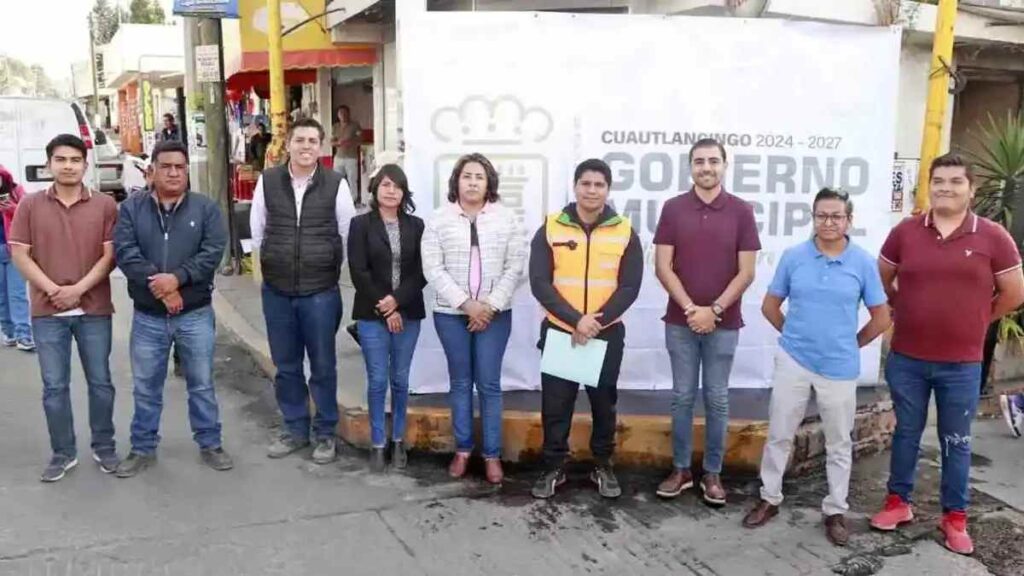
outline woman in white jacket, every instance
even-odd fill
[[[448,204],[438,209],[427,224],[422,239],[422,258],[425,278],[435,291],[434,324],[446,355],[450,381],[449,397],[456,453],[448,472],[455,479],[464,476],[473,447],[473,393],[474,383],[480,400],[482,427],[482,451],[488,483],[500,484],[503,478],[501,462],[502,396],[500,381],[502,361],[511,330],[511,307],[513,294],[521,278],[526,254],[524,233],[514,212],[499,203],[498,174],[488,159],[479,154],[469,154],[457,161],[449,181]]]

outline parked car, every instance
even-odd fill
[[[95,167],[96,156],[91,128],[81,107],[74,101],[52,98],[0,96],[0,161],[25,188],[28,193],[47,189],[54,180],[47,167],[45,148],[48,142],[60,133],[78,134],[85,142],[88,149],[87,160],[89,164],[85,177],[85,183],[99,190],[99,174]]]
[[[120,202],[126,198],[127,194],[122,182],[122,175],[124,167],[124,158],[122,153],[119,149],[107,136],[103,130],[95,130],[95,139],[96,163],[99,174],[100,191],[112,195],[116,201]]]

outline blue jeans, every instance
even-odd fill
[[[367,392],[372,446],[379,448],[386,446],[385,415],[386,394],[391,384],[392,440],[403,440],[405,435],[410,368],[420,330],[420,320],[403,319],[403,331],[396,334],[389,333],[385,322],[377,320],[361,320],[357,322],[361,348],[365,361],[367,376]]]
[[[891,352],[885,364],[885,377],[889,386],[897,422],[892,444],[888,492],[900,496],[906,503],[911,501],[922,434],[926,426],[931,392],[935,393],[937,413],[937,430],[941,448],[941,474],[940,501],[944,511],[965,511],[969,503],[969,475],[971,455],[971,426],[979,399],[981,363],[949,363],[922,361]]]
[[[705,437],[702,469],[704,473],[719,474],[722,468],[728,424],[728,385],[739,334],[739,330],[717,329],[708,334],[698,335],[688,327],[665,323],[666,346],[669,354],[673,378],[672,424],[674,467],[683,470],[690,470],[692,462],[694,408],[699,381],[703,389],[703,401],[705,412]]]
[[[209,305],[175,316],[159,316],[135,311],[131,329],[130,350],[134,387],[134,414],[131,426],[132,452],[147,455],[154,454],[160,439],[159,427],[163,404],[163,394],[172,343],[180,355],[188,394],[188,413],[194,440],[202,450],[221,447],[221,426],[213,379],[213,367],[215,340],[215,322],[213,309]]]
[[[58,317],[49,316],[34,318],[33,323],[43,388],[43,404],[53,454],[72,458],[77,456],[77,451],[70,392],[71,368],[71,340],[75,340],[88,388],[89,420],[92,439],[91,446],[95,454],[113,452],[115,448],[113,416],[115,390],[112,384],[109,363],[112,334],[111,316],[92,316]]]
[[[503,357],[511,331],[511,311],[496,313],[486,331],[473,333],[468,330],[466,316],[452,314],[434,313],[435,327],[446,356],[450,381],[449,403],[457,453],[471,453],[474,447],[473,434],[473,390],[475,385],[479,398],[483,441],[482,452],[483,458],[500,458],[502,444],[502,408],[501,371]]]
[[[272,360],[277,370],[275,378],[275,394],[288,434],[299,441],[309,439],[311,423],[315,440],[330,439],[336,437],[339,418],[337,399],[337,356],[335,339],[342,317],[342,303],[339,289],[335,287],[309,296],[296,297],[283,295],[264,283],[262,290],[262,302]],[[308,354],[311,374],[307,384],[304,367],[304,360]],[[316,414],[311,422],[309,403],[311,395],[316,408]]]
[[[26,288],[26,283],[11,260],[8,245],[0,241],[0,328],[4,335],[19,340],[31,340],[30,311]]]

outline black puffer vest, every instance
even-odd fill
[[[262,272],[265,282],[277,291],[290,296],[304,296],[314,294],[337,286],[344,257],[343,241],[339,234],[335,211],[336,198],[341,178],[340,173],[318,167],[303,198],[301,215],[296,214],[295,194],[287,164],[263,171],[263,189],[267,214],[264,238],[260,248]]]

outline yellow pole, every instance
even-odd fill
[[[947,103],[950,78],[946,65],[952,65],[954,37],[954,27],[957,14],[957,0],[939,0],[931,62],[924,130],[921,149],[918,183],[914,212],[918,214],[929,209],[929,183],[928,172],[933,159],[939,155]]]
[[[268,167],[280,164],[283,160],[285,155],[285,142],[287,127],[287,113],[284,78],[282,36],[282,24],[280,0],[267,0],[268,16],[268,41],[269,63],[270,101],[270,110],[272,141],[266,152],[266,163]]]

